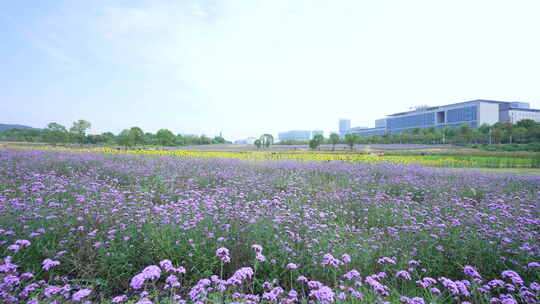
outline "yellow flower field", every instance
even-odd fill
[[[107,147],[97,148],[77,148],[59,147],[41,146],[43,147],[29,146],[9,145],[5,148],[24,149],[36,149],[66,151],[79,152],[95,152],[121,154],[155,155],[166,156],[174,156],[192,158],[227,158],[260,161],[287,159],[301,161],[334,161],[357,162],[379,163],[384,162],[388,163],[413,164],[419,164],[431,166],[442,166],[459,167],[465,164],[464,160],[460,160],[453,157],[413,156],[409,155],[405,156],[398,156],[394,155],[382,156],[366,154],[340,153],[318,153],[300,152],[296,153],[282,152],[259,151],[255,152],[230,152],[171,150],[156,150],[152,149],[138,150],[121,150]]]

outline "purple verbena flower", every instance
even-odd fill
[[[412,279],[410,274],[408,274],[410,273],[404,270],[401,270],[397,272],[395,276],[397,278],[402,278],[406,280],[410,280]]]
[[[145,280],[145,275],[141,273],[140,273],[136,275],[131,279],[130,285],[132,288],[137,290],[143,287]]]
[[[227,263],[229,263],[230,262],[229,251],[227,248],[221,247],[216,250],[216,256],[220,258],[222,262]]]
[[[480,278],[480,275],[474,267],[470,266],[465,266],[464,269],[464,274],[470,276],[477,278]]]
[[[161,274],[161,270],[158,266],[154,265],[149,265],[151,266],[147,266],[142,272],[143,275],[145,279],[151,279],[149,280],[157,279],[159,278]]]
[[[42,262],[42,268],[47,271],[52,268],[56,266],[60,265],[60,263],[59,261],[55,261],[48,258]]]
[[[310,291],[309,295],[310,297],[314,297],[317,301],[317,303],[327,304],[328,303],[333,303],[334,301],[335,294],[332,290],[332,289],[326,286],[321,286],[320,288],[316,289]]]
[[[29,247],[31,244],[31,242],[27,240],[21,239],[23,240],[16,240],[15,244],[19,245],[23,247]]]
[[[510,270],[506,270],[501,273],[501,277],[510,279],[514,284],[522,285],[524,282],[521,278],[515,271]]]
[[[171,261],[167,259],[160,261],[160,267],[164,269],[167,272],[172,271],[174,269],[173,265]]]
[[[394,259],[387,257],[381,257],[383,258],[379,258],[377,261],[378,264],[382,264],[387,263],[392,264],[396,264],[396,263],[395,259]]]
[[[297,269],[298,267],[297,265],[293,263],[290,263],[286,265],[287,269],[292,270]]]
[[[357,270],[353,269],[342,276],[348,280],[352,280],[354,278],[360,278],[360,274]]]
[[[83,298],[88,296],[93,291],[90,289],[81,289],[73,294],[72,299],[73,301],[78,302]]]
[[[120,303],[125,301],[129,298],[125,295],[121,295],[116,297],[111,300],[112,303]]]

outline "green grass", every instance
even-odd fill
[[[512,174],[519,175],[536,176],[540,176],[540,168],[444,168],[446,169],[450,169],[458,171],[471,171],[486,172],[498,174]]]

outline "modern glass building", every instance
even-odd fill
[[[339,134],[342,138],[351,128],[351,123],[350,119],[339,119]]]
[[[375,128],[386,128],[387,123],[386,120],[387,119],[378,119],[376,120],[375,121]]]
[[[436,107],[426,107],[418,108],[412,111],[393,114],[387,117],[387,131],[390,133],[400,133],[406,131],[411,131],[416,128],[426,128],[434,126],[439,128],[446,127],[457,127],[466,124],[472,127],[477,127],[484,123],[493,124],[499,121],[499,110],[500,102],[481,100],[475,100],[466,102]]]
[[[535,121],[540,122],[540,109],[531,109],[529,103],[523,102],[511,102],[501,106],[500,117],[500,121],[507,122],[516,123],[521,120],[526,119],[530,119]]]
[[[376,128],[366,128],[354,131],[352,128],[350,133],[355,133],[364,136],[379,135],[383,135],[387,132],[386,129],[387,128],[380,128],[374,127]]]
[[[311,131],[307,130],[293,130],[289,131],[278,133],[279,141],[296,140],[301,141],[305,141],[310,140],[311,136]]]

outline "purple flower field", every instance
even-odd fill
[[[315,163],[287,161],[252,162],[224,159],[191,159],[113,154],[0,149],[0,303],[433,303],[538,303],[540,299],[540,177],[453,171],[401,165],[333,162]]]

